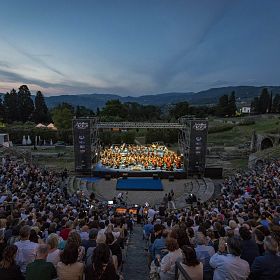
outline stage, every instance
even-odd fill
[[[136,191],[142,190],[145,191],[145,190],[150,191],[161,191],[163,190],[163,186],[161,180],[157,179],[145,178],[130,178],[126,179],[118,179],[117,182],[116,186],[116,190]]]
[[[168,171],[159,169],[141,170],[134,170],[127,168],[118,168],[120,169],[111,168],[104,166],[99,162],[94,166],[92,170],[91,175],[95,177],[106,178],[110,178],[131,177],[151,177],[155,176],[161,179],[168,179],[173,177],[175,179],[185,179],[187,178],[187,174],[185,170],[186,169],[176,169],[172,171]]]

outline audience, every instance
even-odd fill
[[[52,279],[56,272],[59,280],[81,280],[85,274],[86,279],[119,279],[123,261],[122,249],[125,243],[132,218],[129,214],[117,213],[104,202],[85,196],[81,190],[69,195],[62,187],[65,180],[59,173],[40,168],[28,163],[24,163],[6,158],[0,167],[0,279],[37,279]],[[155,207],[142,206],[141,218],[138,222],[144,221],[143,234],[155,270],[162,280],[175,279],[176,261],[194,279],[245,279],[250,275],[251,279],[280,279],[279,266],[280,222],[280,161],[274,161],[265,165],[262,170],[250,170],[243,174],[239,173],[224,180],[220,196],[204,203],[193,203],[182,209],[171,209],[167,207],[161,207],[160,211]],[[49,271],[38,278],[36,272],[45,270]],[[164,195],[162,206],[167,200]]]

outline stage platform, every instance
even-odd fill
[[[155,173],[161,179],[167,179],[171,176],[175,179],[185,179],[187,178],[187,174],[185,170],[186,169],[177,169],[173,171],[167,171],[158,169],[146,170],[138,170],[138,171],[125,168],[123,169],[117,169],[106,167],[99,163],[94,166],[94,167],[91,172],[91,176],[105,178],[110,175],[110,178],[119,178],[124,176],[129,177],[153,177]]]
[[[131,191],[136,190],[134,191],[144,190],[157,191],[161,191],[163,190],[163,186],[161,181],[160,179],[140,178],[129,178],[127,179],[118,179],[117,182],[116,186],[116,190],[122,190]]]

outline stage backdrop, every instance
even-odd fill
[[[78,172],[90,172],[91,170],[91,120],[89,119],[74,119],[73,122],[74,151],[75,155],[75,170]]]
[[[196,173],[203,174],[205,169],[206,158],[207,148],[208,120],[191,120],[190,142],[189,153],[189,167],[188,165],[189,172],[194,174]]]

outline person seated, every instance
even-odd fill
[[[92,259],[92,263],[88,266],[86,267],[85,274],[85,280],[99,279],[102,280],[119,280],[119,276],[116,272],[114,265],[112,261],[111,255],[109,247],[105,244],[101,243],[102,244],[98,244],[93,253]]]
[[[241,246],[240,239],[234,236],[227,239],[227,245],[222,238],[221,242],[219,244],[219,251],[212,256],[209,263],[214,270],[214,275],[213,280],[230,279],[238,279],[242,280],[242,279],[246,280],[250,273],[250,267],[248,262],[240,258],[241,252]]]
[[[25,279],[21,271],[19,266],[17,265],[15,260],[18,248],[14,245],[8,245],[4,250],[2,255],[2,259],[0,263],[0,279],[3,280],[23,280]]]
[[[256,257],[251,267],[251,275],[250,275],[252,279],[261,280],[269,279],[270,280],[276,280],[280,279],[280,256],[276,256],[279,251],[279,247],[278,243],[273,237],[269,236],[268,236],[264,238],[264,243],[265,255]]]
[[[75,245],[70,243],[67,243],[64,250],[61,255],[60,257],[61,261],[58,263],[57,268],[57,272],[59,280],[81,280],[83,279],[83,275],[84,267],[83,263],[77,261],[78,259],[78,246]]]
[[[166,247],[168,251],[168,253],[161,259],[160,264],[160,279],[163,280],[170,280],[175,278],[175,265],[176,261],[180,261],[183,257],[181,249],[179,247],[177,240],[173,238],[169,238],[167,239],[166,240]]]
[[[183,255],[183,260],[180,264],[189,277],[193,280],[203,280],[203,264],[197,258],[195,250],[192,247],[185,245],[182,247]],[[179,276],[178,280],[183,280],[185,279],[181,272],[179,270]]]
[[[46,260],[48,255],[48,245],[44,244],[42,244],[37,247],[36,259],[33,262],[28,264],[26,270],[26,280],[36,280],[40,279],[45,280],[51,280],[57,277],[57,273],[55,268],[53,264],[51,262],[47,262]]]

